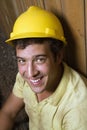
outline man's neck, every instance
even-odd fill
[[[52,92],[45,91],[41,93],[36,95],[37,97],[38,102],[39,102],[47,98],[52,95],[53,92]]]

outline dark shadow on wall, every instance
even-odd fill
[[[0,29],[0,109],[4,103],[12,90],[15,80],[18,69],[17,71],[17,65],[16,61],[14,48],[9,45],[8,46],[5,42],[6,38],[2,31]],[[28,130],[28,118],[26,114],[24,109],[22,110],[21,111],[17,117],[13,130]]]
[[[61,16],[59,15],[57,10],[56,9],[52,9],[52,11],[59,19],[63,27],[65,36],[67,43],[67,45],[65,49],[64,61],[70,66],[74,69],[81,73],[79,69],[78,71],[78,66],[77,61],[76,57],[77,59],[76,54],[76,49],[77,51],[76,47],[77,49],[76,44],[77,46],[76,40],[73,35],[72,32],[71,28],[69,24],[63,15]]]

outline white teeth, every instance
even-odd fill
[[[33,83],[36,83],[41,80],[39,79],[35,80],[29,80]]]

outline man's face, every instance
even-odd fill
[[[50,48],[48,44],[47,43],[43,44],[34,44],[28,45],[25,49],[21,49],[17,47],[16,48],[16,53],[17,57],[18,65],[19,72],[24,79],[24,81],[25,79],[33,91],[37,94],[38,94],[42,93],[46,91],[50,92],[51,91],[53,87],[57,87],[59,74],[60,70],[59,72],[60,67],[59,67],[60,65],[58,61],[58,58],[55,62],[52,52],[51,53]]]

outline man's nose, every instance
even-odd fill
[[[35,77],[37,74],[38,73],[36,65],[32,63],[29,63],[27,69],[29,78],[30,77]]]

